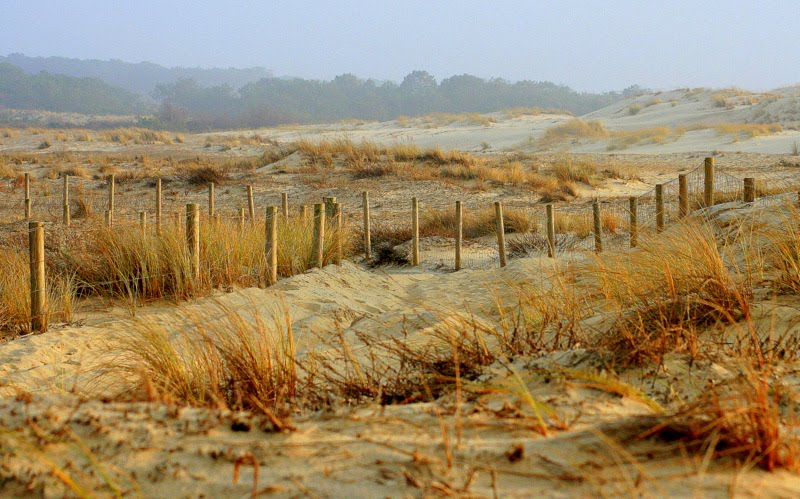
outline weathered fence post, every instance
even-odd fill
[[[162,188],[161,179],[160,177],[156,179],[156,197],[155,201],[156,209],[156,221],[157,231],[160,235],[162,228]]]
[[[705,207],[711,207],[714,203],[714,169],[715,161],[713,157],[707,157],[704,161],[704,203]]]
[[[460,200],[456,202],[455,210],[456,218],[455,253],[455,271],[461,270],[462,264],[462,252],[463,230],[463,216],[462,203]]]
[[[239,231],[243,233],[245,226],[245,209],[240,207],[239,212]]]
[[[495,207],[496,228],[500,266],[505,268],[506,264],[506,254],[504,230],[503,210],[501,202],[498,201],[494,203]]]
[[[333,206],[337,201],[337,197],[324,197],[323,200],[325,207],[325,212],[327,218],[332,220],[333,216]]]
[[[314,206],[314,227],[312,247],[312,253],[314,265],[319,268],[322,268],[324,263],[324,249],[325,227],[325,217],[324,204],[316,203]]]
[[[248,208],[250,220],[252,225],[255,225],[255,208],[253,194],[253,190],[252,185],[248,185],[247,190]]]
[[[214,217],[215,213],[215,186],[214,182],[209,182],[208,187],[208,206],[209,222],[213,222]]]
[[[284,220],[288,220],[289,216],[289,212],[288,193],[284,192],[281,195],[281,205],[282,215]]]
[[[47,307],[46,296],[47,298],[45,267],[44,238],[44,222],[29,222],[29,244],[30,278],[31,331],[46,332],[48,325],[46,307]]]
[[[418,198],[413,196],[412,201],[412,266],[419,266],[419,227]]]
[[[70,226],[70,220],[69,197],[69,175],[64,175],[63,186],[63,224],[66,226]]]
[[[744,202],[750,203],[754,202],[755,198],[755,178],[747,177],[749,178],[744,178]]]
[[[139,218],[142,238],[145,238],[147,234],[147,212],[143,211],[139,212]]]
[[[663,188],[663,184],[657,184],[655,187],[656,219],[656,228],[658,232],[662,231],[664,228],[664,209]]]
[[[603,250],[602,232],[602,228],[600,208],[599,201],[595,199],[592,204],[593,216],[593,229],[594,235],[595,249],[596,253],[601,253]]]
[[[108,216],[107,223],[109,226],[113,226],[114,220],[115,196],[115,175],[111,174],[108,178]]]
[[[338,203],[334,203],[333,208],[333,229],[335,232],[335,236],[334,240],[335,244],[335,265],[341,265],[343,257],[343,242],[341,205]]]
[[[266,208],[266,255],[267,269],[266,276],[268,285],[274,285],[277,281],[278,246],[277,237],[277,206],[270,206]]]
[[[630,197],[629,200],[629,243],[631,248],[635,248],[638,244],[638,217],[637,213],[638,209],[637,204],[638,201],[636,197]]]
[[[548,257],[553,258],[555,255],[555,231],[554,212],[554,208],[552,204],[546,204],[546,229],[547,235],[548,253]]]
[[[200,274],[200,213],[198,204],[186,204],[186,235],[192,275],[195,281],[199,280]]]
[[[689,204],[688,181],[686,174],[679,174],[678,178],[679,186],[679,218],[685,218],[689,213]]]
[[[363,220],[364,240],[364,246],[365,260],[369,260],[371,257],[371,235],[370,218],[369,195],[367,191],[363,191],[362,194]]]
[[[24,173],[24,213],[26,221],[30,221],[31,217],[31,206],[32,204],[30,196],[30,173]]]
[[[303,223],[306,223],[308,219],[308,205],[305,204],[300,207],[300,216]]]

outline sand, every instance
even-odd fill
[[[422,398],[391,406],[368,400],[352,407],[337,399],[319,410],[294,413],[280,430],[264,416],[218,408],[193,408],[132,397],[137,380],[112,369],[120,359],[120,341],[148,323],[161,324],[175,336],[196,334],[191,319],[219,306],[252,322],[289,314],[299,360],[325,355],[342,363],[340,342],[343,337],[355,358],[366,361],[370,353],[364,338],[383,346],[399,338],[416,348],[441,346],[437,328],[473,322],[483,327],[499,327],[497,304],[515,305],[520,282],[548,290],[554,273],[592,256],[574,252],[552,260],[541,256],[512,259],[504,270],[480,242],[467,246],[465,255],[480,264],[455,273],[449,269],[451,240],[434,239],[423,241],[423,263],[420,268],[396,267],[369,268],[355,261],[287,278],[271,288],[236,289],[187,302],[132,306],[122,301],[83,303],[73,324],[57,324],[49,332],[0,343],[0,495],[58,497],[75,494],[62,477],[97,495],[142,495],[148,497],[247,497],[254,485],[259,496],[311,496],[352,497],[453,495],[487,497],[644,496],[798,496],[800,480],[788,471],[768,473],[750,463],[710,460],[671,441],[634,438],[661,421],[650,399],[669,409],[741,374],[741,367],[724,350],[695,361],[682,354],[667,355],[662,366],[624,371],[619,377],[645,396],[615,393],[553,372],[606,372],[586,345],[493,362],[461,394],[446,393],[433,402]],[[717,164],[736,174],[770,171],[796,176],[792,166],[777,167],[788,159],[789,144],[800,139],[796,130],[736,143],[709,130],[694,130],[672,143],[635,146],[623,151],[607,152],[607,141],[566,144],[564,150],[603,165],[620,166],[638,172],[635,179],[610,181],[584,194],[612,198],[634,195],[698,166],[708,152],[716,150]],[[536,141],[548,128],[573,118],[562,115],[525,116],[512,119],[497,115],[497,122],[485,126],[455,123],[435,128],[401,126],[399,122],[306,126],[250,131],[280,142],[346,137],[389,144],[406,142],[496,154],[537,150]],[[264,168],[248,180],[257,184],[257,204],[266,204],[288,189],[292,201],[334,194],[347,206],[358,206],[361,189],[377,189],[375,215],[397,216],[413,192],[426,207],[447,207],[463,188],[432,181],[326,179],[314,192],[301,183],[303,173],[280,171],[297,165],[290,161]],[[678,90],[633,116],[623,113],[627,106],[654,96],[641,96],[583,117],[600,120],[611,130],[745,120],[746,108],[714,108],[711,92],[691,94]],[[138,154],[245,156],[261,152],[262,146],[240,146],[228,152],[203,146],[206,140],[222,134],[189,135],[185,143],[161,147],[71,142],[57,147],[65,150]],[[775,299],[763,292],[754,305],[755,318],[796,334],[800,302],[792,296]],[[469,193],[470,206],[530,200],[525,190],[497,189]],[[526,393],[556,410],[560,422],[543,431]],[[751,214],[751,208],[734,203],[713,213],[720,227]],[[23,136],[0,145],[0,151],[32,151],[41,138]],[[792,388],[800,384],[800,368],[788,362],[777,367],[776,375]],[[535,161],[547,162],[562,152],[537,152]],[[770,109],[789,106],[789,90],[784,101],[769,102]],[[767,207],[766,218],[778,220],[779,209]]]

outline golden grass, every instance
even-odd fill
[[[545,148],[554,146],[567,141],[596,140],[607,138],[610,134],[601,123],[597,121],[585,121],[578,119],[574,119],[564,123],[548,128],[543,136],[539,141],[539,145]]]
[[[631,146],[653,144],[663,144],[676,141],[686,133],[686,128],[655,127],[626,131],[615,131],[611,133],[611,140],[606,149],[610,151],[617,150],[623,150]]]
[[[432,114],[415,117],[401,116],[396,119],[397,124],[402,127],[438,128],[444,126],[454,124],[463,124],[470,125],[489,126],[498,121],[493,117],[477,113],[434,113]]]
[[[682,352],[697,353],[698,329],[710,325],[734,323],[743,318],[749,318],[751,292],[745,279],[727,267],[725,253],[729,250],[720,246],[710,226],[689,222],[679,228],[642,241],[638,250],[628,254],[596,256],[585,268],[585,273],[596,277],[591,293],[598,298],[602,309],[614,318],[612,329],[602,334],[601,343],[624,363],[660,362],[666,352]]]
[[[226,407],[235,410],[251,410],[267,412],[277,409],[286,414],[298,394],[298,377],[294,341],[290,319],[285,311],[275,310],[271,321],[265,322],[257,312],[247,318],[218,303],[213,303],[201,312],[178,314],[178,321],[192,326],[175,332],[157,320],[140,320],[133,323],[130,332],[123,338],[121,359],[109,368],[125,372],[138,381],[137,397],[142,399],[198,406]]]
[[[565,110],[554,108],[528,107],[517,107],[513,108],[503,109],[502,112],[507,119],[513,119],[525,116],[536,116],[548,114],[559,115],[566,115],[571,116],[574,114]]]
[[[721,135],[733,135],[735,141],[742,139],[749,139],[762,136],[766,136],[779,133],[783,131],[782,125],[778,124],[763,124],[741,123],[725,123],[714,126],[714,130]]]
[[[10,248],[0,248],[0,273],[0,338],[3,332],[14,334],[25,332],[30,332],[30,266],[27,252]],[[76,282],[73,275],[69,272],[58,272],[53,264],[47,270],[49,284],[47,298],[46,322],[66,322],[72,318],[76,299]]]
[[[463,209],[462,231],[465,238],[478,238],[484,236],[496,234],[496,219],[494,207],[488,207],[476,210]],[[456,231],[456,220],[455,209],[450,210],[429,210],[424,213],[420,222],[420,233],[422,237],[432,236],[455,237]],[[504,232],[509,233],[516,233],[535,232],[538,227],[536,222],[526,211],[509,207],[504,207]]]
[[[265,240],[263,225],[247,224],[242,232],[236,223],[204,225],[201,230],[200,279],[194,280],[183,228],[165,222],[161,233],[152,231],[145,235],[136,227],[92,228],[65,246],[47,253],[50,300],[50,318],[63,322],[70,317],[76,296],[105,296],[123,298],[134,304],[164,298],[178,300],[205,294],[212,289],[239,286],[255,286],[265,283],[266,266],[264,254]],[[3,257],[0,264],[0,330],[22,331],[29,323],[29,291],[27,255],[23,250],[2,249]],[[278,273],[281,278],[303,272],[312,267],[312,240],[313,228],[310,222],[292,216],[287,223],[281,219],[278,225]],[[340,234],[328,227],[324,243],[324,264],[333,263],[337,239],[341,238],[344,258],[353,253],[356,234],[345,224]]]

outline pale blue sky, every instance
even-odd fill
[[[235,67],[264,66],[277,74],[326,79],[348,71],[362,77],[398,80],[414,69],[426,69],[439,79],[464,72],[479,76],[556,81],[583,90],[617,90],[634,83],[663,89],[681,86],[741,86],[760,90],[800,81],[800,0],[723,1],[645,0],[459,1],[414,0],[385,2],[350,1],[136,0],[0,0],[0,55],[21,51],[27,55],[150,61],[169,66]]]

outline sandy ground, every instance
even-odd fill
[[[454,273],[436,261],[436,242],[429,242],[421,268],[388,267],[372,269],[350,262],[289,278],[268,289],[238,289],[182,304],[159,303],[132,308],[123,303],[83,302],[74,324],[54,326],[48,333],[14,339],[0,345],[0,496],[77,496],[62,477],[74,477],[75,485],[98,495],[142,495],[148,497],[247,497],[254,487],[259,496],[297,497],[456,496],[498,497],[633,496],[800,496],[800,479],[786,471],[767,473],[750,463],[706,459],[679,442],[634,438],[658,423],[658,412],[647,399],[669,409],[715,385],[741,375],[736,361],[721,352],[693,362],[683,355],[668,355],[662,367],[621,372],[621,378],[645,397],[615,393],[546,373],[603,369],[583,345],[490,364],[461,396],[449,392],[433,402],[413,400],[397,405],[331,403],[325,410],[295,413],[284,432],[262,416],[219,409],[125,401],[134,381],[109,369],[119,358],[119,341],[146,323],[157,323],[176,334],[194,334],[191,319],[219,305],[250,320],[288,311],[300,358],[336,353],[339,339],[344,337],[359,360],[368,358],[364,337],[385,343],[400,337],[417,347],[436,343],[432,332],[449,321],[470,317],[482,324],[497,324],[496,302],[514,303],[519,282],[548,288],[553,272],[590,256],[575,253],[554,260],[538,257],[515,259],[501,270],[479,245],[466,249],[467,256],[488,264]],[[636,170],[638,179],[608,182],[591,194],[617,198],[635,194],[700,165],[704,156],[716,150],[717,165],[737,174],[765,172],[797,175],[789,147],[800,135],[797,131],[735,142],[710,130],[696,130],[669,144],[637,146],[613,153],[606,151],[607,141],[567,144],[566,149],[589,161]],[[498,154],[514,151],[537,152],[533,160],[545,164],[562,153],[536,151],[536,140],[550,127],[572,118],[560,114],[498,119],[490,125],[451,124],[433,128],[399,126],[398,122],[292,127],[256,131],[267,138],[281,142],[342,137],[392,144],[406,142]],[[444,207],[467,192],[471,208],[494,202],[533,202],[524,190],[494,189],[472,192],[442,182],[406,182],[398,179],[362,180],[333,176],[317,182],[314,190],[302,181],[302,174],[281,171],[278,164],[226,186],[235,196],[244,181],[256,183],[257,204],[275,204],[280,192],[289,191],[293,203],[335,194],[347,206],[358,206],[361,189],[377,191],[375,215],[399,216],[413,192],[425,206]],[[718,109],[710,96],[676,91],[631,117],[624,112],[635,99],[585,117],[600,120],[611,130],[744,120],[750,108]],[[218,134],[188,135],[183,145],[147,146],[70,142],[53,148],[100,153],[241,156],[260,154],[264,146],[238,146],[229,151],[203,145]],[[757,299],[758,318],[796,333],[800,306],[795,297]],[[526,394],[553,407],[562,422],[543,433]],[[23,135],[12,141],[4,138],[0,152],[34,151],[42,137]],[[800,384],[800,367],[787,362],[778,373],[791,387]],[[748,210],[739,206],[723,216],[735,218]],[[188,194],[203,199],[202,189]]]

